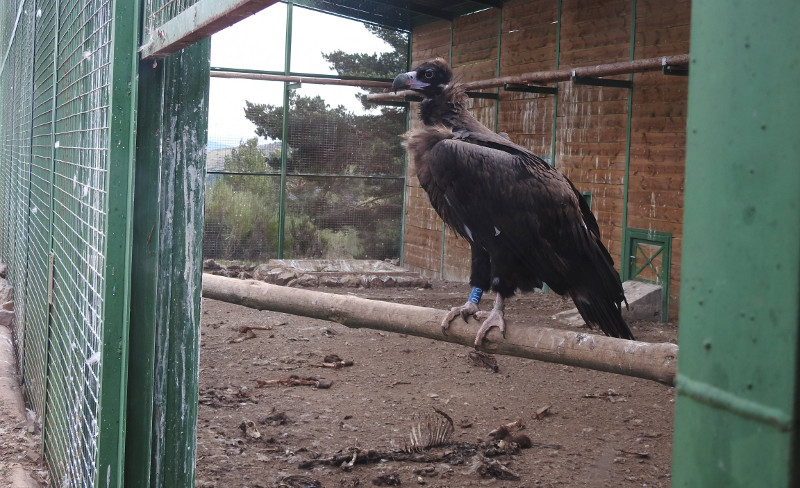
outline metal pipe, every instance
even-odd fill
[[[288,166],[288,154],[289,150],[288,139],[289,130],[288,119],[289,115],[290,91],[289,82],[285,80],[283,88],[282,124],[281,141],[281,159],[279,193],[278,237],[277,248],[277,254],[279,259],[284,258],[284,246],[287,198],[286,189]],[[291,65],[291,52],[292,36],[293,14],[293,2],[289,0],[286,7],[286,23],[284,61],[284,69],[286,74],[290,73]]]
[[[392,83],[379,81],[365,80],[354,80],[308,76],[270,74],[264,73],[240,72],[212,70],[209,76],[218,78],[239,79],[282,82],[348,86],[368,88],[391,88]]]

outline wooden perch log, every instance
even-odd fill
[[[446,312],[430,308],[392,303],[355,297],[273,285],[253,280],[243,280],[203,274],[203,297],[219,300],[261,310],[269,310],[337,322],[350,328],[367,328],[417,336],[472,346],[480,322],[473,319],[466,323],[459,319],[453,322],[444,336],[439,325]],[[674,385],[676,370],[678,347],[670,343],[648,343],[617,339],[587,332],[577,332],[533,326],[510,322],[505,340],[496,328],[490,331],[481,349],[491,353],[515,356],[598,370],[653,380],[668,385]]]

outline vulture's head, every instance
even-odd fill
[[[417,91],[430,98],[442,92],[447,84],[452,80],[452,72],[447,62],[440,58],[438,58],[424,62],[413,71],[398,75],[393,81],[392,90],[395,91],[407,89]]]

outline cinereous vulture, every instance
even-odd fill
[[[466,304],[451,309],[441,323],[443,333],[458,315],[466,320],[471,314],[484,319],[474,342],[478,347],[491,327],[498,327],[505,336],[504,302],[519,289],[524,291],[542,287],[545,282],[555,293],[570,296],[589,327],[598,326],[606,335],[633,340],[632,332],[621,316],[621,305],[625,300],[619,276],[608,251],[601,242],[598,224],[583,197],[564,175],[528,150],[484,127],[467,109],[465,92],[459,83],[453,82],[452,70],[445,61],[437,58],[423,63],[413,71],[398,75],[393,81],[393,91],[412,89],[424,97],[419,111],[424,127],[405,133],[405,144],[416,169],[416,174],[434,209],[447,225],[469,242],[471,249],[471,293]],[[496,300],[492,312],[481,312],[478,307],[483,291],[496,291]]]

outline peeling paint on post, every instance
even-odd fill
[[[210,39],[206,39],[166,59],[165,63],[163,152],[161,172],[161,274],[157,288],[160,302],[158,307],[156,337],[156,371],[154,387],[154,428],[153,486],[194,486],[198,384],[200,307],[202,256],[203,199],[208,102]]]
[[[210,39],[206,39],[161,61],[154,68],[151,62],[144,62],[141,68],[139,142],[137,168],[136,234],[134,250],[136,272],[132,296],[132,323],[131,362],[129,425],[139,427],[128,434],[126,465],[136,467],[126,470],[126,484],[132,486],[194,487],[198,388],[200,305],[202,261],[203,202],[208,104]],[[151,405],[141,405],[151,399]]]

